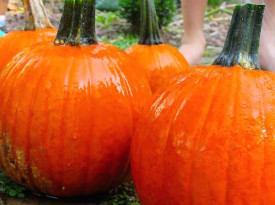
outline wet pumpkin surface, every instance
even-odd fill
[[[0,205],[4,204],[15,205],[34,205],[39,204],[46,205],[48,204],[53,205],[57,204],[72,205],[79,205],[83,204],[98,205],[108,205],[125,204],[138,205],[137,198],[133,184],[127,186],[121,187],[111,191],[111,192],[94,196],[77,198],[64,200],[56,199],[51,198],[37,195],[27,192],[25,197],[23,199],[19,199],[14,197],[9,197],[3,194],[0,194]],[[207,64],[213,61],[216,56],[221,50],[227,29],[230,19],[230,15],[223,14],[211,19],[209,18],[206,19],[205,28],[206,38],[209,43],[203,60],[203,64]],[[182,29],[182,21],[180,11],[178,11],[174,21],[171,25],[164,29],[164,38],[171,44],[179,47],[183,30]],[[23,15],[21,14],[11,14],[7,13],[7,25],[3,30],[7,32],[18,29],[22,29]],[[116,33],[120,35],[119,31],[123,25],[125,28],[125,21],[119,19],[118,22],[114,22],[112,27],[107,29],[105,28],[97,28],[98,32],[98,35],[106,35],[107,38],[119,38],[119,36],[113,35]],[[58,27],[59,17],[60,19],[60,14],[59,14],[49,16],[55,27]],[[128,198],[129,202],[121,203],[126,198]],[[0,167],[0,174],[2,171]],[[110,33],[112,36],[108,36]]]

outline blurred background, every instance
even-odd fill
[[[97,26],[97,33],[100,37],[99,40],[111,43],[123,49],[124,49],[136,43],[138,39],[139,23],[139,1],[135,0],[97,0],[97,16],[96,20]],[[223,45],[226,35],[232,12],[235,4],[239,2],[243,3],[246,1],[228,0],[209,0],[208,7],[205,16],[205,23],[204,27],[206,39],[208,43],[206,52],[204,58],[204,63],[212,62],[212,58],[218,53]],[[181,7],[180,0],[155,0],[159,23],[162,31],[162,35],[166,42],[176,47],[179,47],[181,42],[184,31],[183,24],[184,20],[181,13]],[[23,29],[24,23],[23,24],[24,18],[21,0],[10,0],[7,15],[6,26],[2,29],[6,32]],[[59,21],[61,17],[61,13],[63,8],[63,0],[43,0],[47,9],[48,14],[54,26],[58,28]]]

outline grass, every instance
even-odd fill
[[[116,12],[102,12],[98,10],[97,9],[96,18],[96,24],[101,26],[102,27],[106,28],[110,28],[114,22],[118,20],[119,18],[118,13]]]
[[[138,40],[138,35],[120,33],[118,35],[114,35],[115,38],[111,39],[106,37],[98,37],[98,40],[104,42],[111,44],[120,48],[123,50],[124,50],[133,45],[137,44]],[[101,11],[97,10],[96,19],[96,24],[100,26],[100,27],[109,30],[111,27],[112,29],[113,24],[117,22],[120,17],[119,18],[118,12],[111,12]],[[108,32],[112,32],[111,30]]]
[[[124,50],[138,43],[138,36],[133,35],[129,34],[126,35],[122,34],[123,35],[119,35],[118,38],[114,39],[108,39],[104,37],[100,38],[99,37],[99,41],[103,41],[104,42],[109,43],[122,49],[123,50]]]

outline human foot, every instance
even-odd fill
[[[199,37],[201,38],[192,38],[195,40],[190,39],[190,40],[186,38],[186,39],[184,38],[181,46],[179,49],[179,50],[186,59],[191,66],[197,65],[201,63],[201,60],[203,56],[205,50],[206,42],[204,37]]]

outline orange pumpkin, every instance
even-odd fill
[[[49,41],[53,41],[56,35],[56,30],[52,28],[49,20],[46,14],[45,9],[41,0],[23,0],[25,11],[25,18],[26,20],[25,31],[15,31],[11,32],[0,38],[0,51],[1,55],[0,64],[0,73],[7,63],[17,54],[24,49],[36,43],[40,42]]]
[[[129,155],[130,143],[137,117],[142,105],[151,95],[150,87],[144,79],[137,75],[135,65],[126,53],[116,47],[102,43],[97,43],[95,39],[95,0],[75,0],[73,1],[65,1],[65,8],[55,43],[41,43],[26,49],[18,55],[0,75],[0,148],[1,163],[6,173],[15,181],[34,191],[61,197],[67,197],[92,194],[106,191],[121,182],[127,171],[129,164]]]
[[[258,57],[259,39],[264,6],[250,4],[236,7],[224,49],[213,65],[207,66],[197,66],[179,75],[165,90],[157,92],[149,106],[144,110],[132,142],[131,159],[132,174],[137,191],[142,205],[217,204],[221,205],[234,204],[275,204],[275,114],[275,74],[273,73],[259,70]]]
[[[160,87],[165,87],[171,79],[177,74],[188,69],[189,65],[185,58],[179,52],[177,49],[167,44],[164,44],[160,36],[160,33],[157,21],[155,6],[153,0],[141,0],[141,19],[142,25],[140,38],[138,46],[137,44],[127,49],[126,52],[133,58],[136,63],[138,63],[140,68],[146,75],[153,93]]]

